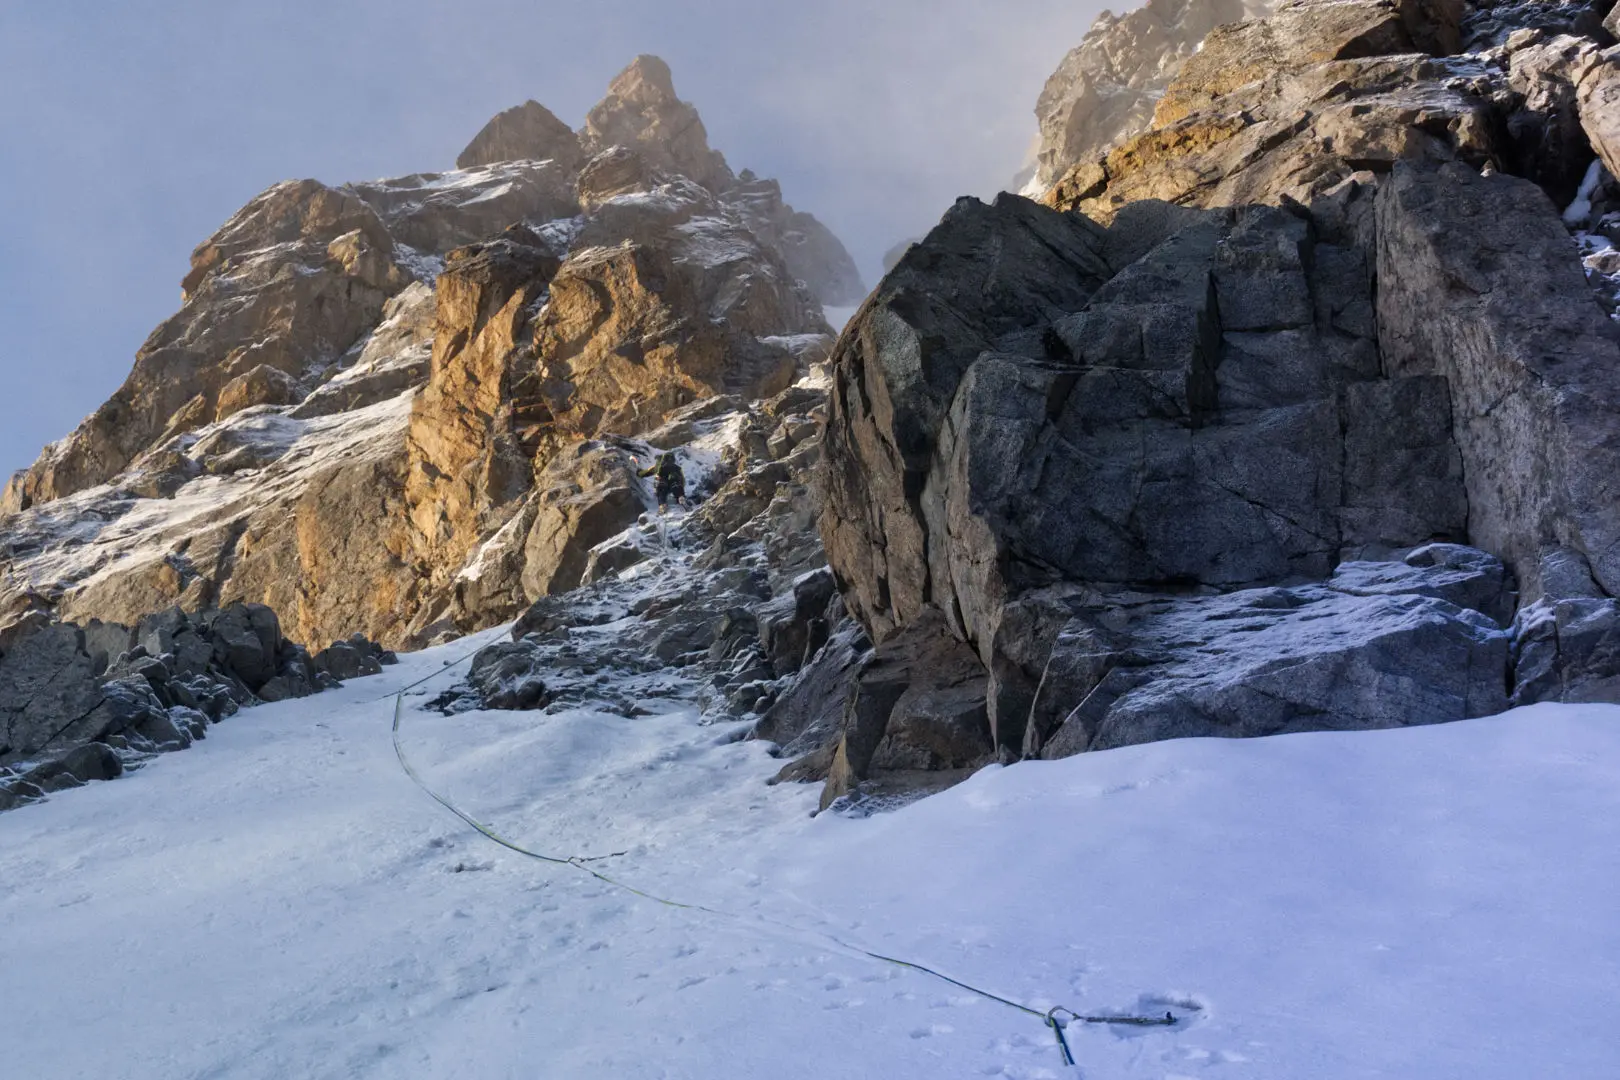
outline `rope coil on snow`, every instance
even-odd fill
[[[600,856],[560,856],[537,852],[510,840],[477,819],[428,785],[408,760],[400,739],[405,691],[419,686],[469,658],[471,654],[396,692],[392,726],[393,746],[402,769],[429,797],[488,840],[519,855],[553,865],[573,867],[614,888],[669,908],[701,912],[736,922],[750,921],[733,913],[701,905],[661,897],[616,879],[588,864],[625,856],[626,851]],[[1037,1019],[1053,1031],[1066,1067],[1077,1064],[1064,1032],[1065,1024],[1057,1015],[1066,1012],[1071,1023],[1141,1026],[1174,1026],[1179,1020],[1169,1011],[1164,1017],[1083,1015],[1060,1005],[1045,1012],[952,977],[926,965],[861,948],[824,931],[810,931],[757,916],[758,922],[798,933],[813,933],[849,953],[928,976]]]

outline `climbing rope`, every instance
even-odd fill
[[[375,704],[396,696],[402,700],[404,693],[421,686],[433,680],[476,657],[478,653],[488,646],[484,644],[477,647],[455,659],[446,663],[438,670],[395,691],[378,698],[370,700],[367,704]]]
[[[625,883],[591,865],[626,855],[626,851],[598,856],[560,856],[536,851],[510,840],[476,818],[427,784],[411,763],[404,751],[401,735],[405,691],[420,686],[462,662],[458,661],[396,692],[391,734],[396,755],[406,775],[437,803],[488,840],[519,855],[549,864],[574,868],[611,887],[672,909],[699,912],[736,922],[754,921],[798,934],[811,932],[848,953],[928,976],[1041,1021],[1053,1033],[1066,1066],[1077,1064],[1064,1031],[1068,1023],[1150,1027],[1175,1025],[1179,1020],[1169,1011],[1163,1017],[1084,1015],[1059,1005],[1045,1012],[953,977],[924,964],[879,953],[845,941],[825,931],[808,930],[759,916],[751,918],[699,904],[679,901],[657,895]]]

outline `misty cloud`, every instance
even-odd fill
[[[0,17],[0,371],[0,471],[20,468],[106,398],[121,382],[144,335],[175,310],[190,250],[252,196],[282,178],[312,176],[331,183],[448,168],[463,145],[498,110],[533,97],[576,126],[616,72],[638,52],[655,52],[671,62],[680,95],[694,102],[731,166],[780,178],[789,201],[820,216],[842,237],[872,283],[890,246],[926,230],[959,194],[990,194],[1013,178],[1035,133],[1032,108],[1045,78],[1102,7],[1086,0],[828,0],[806,3],[501,0],[284,0],[275,4],[190,0],[127,0],[88,19],[79,5],[7,5]]]

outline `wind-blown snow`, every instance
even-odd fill
[[[647,695],[640,719],[595,712],[436,715],[416,707],[439,683],[412,692],[402,738],[427,780],[514,839],[563,855],[628,851],[605,869],[640,888],[737,912],[737,921],[651,904],[577,872],[521,858],[473,834],[409,783],[392,756],[389,693],[479,644],[480,638],[405,658],[399,667],[315,698],[254,708],[213,729],[209,740],[133,774],[0,816],[0,1050],[8,1077],[640,1078],[1236,1077],[1269,1078],[1606,1076],[1616,1067],[1611,997],[1620,980],[1620,921],[1613,917],[1620,835],[1620,708],[1545,706],[1451,726],[1240,741],[1188,740],[984,771],[963,786],[888,816],[811,818],[815,789],[764,785],[779,764],[731,725],[703,726],[679,697]],[[920,975],[852,955],[822,934],[927,963],[1042,1009],[1174,1011],[1188,1020],[1175,1029],[1070,1029],[1081,1071],[1064,1071],[1049,1032],[1029,1017]]]

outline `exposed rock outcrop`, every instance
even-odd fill
[[[1498,141],[1494,93],[1503,88],[1482,68],[1429,58],[1457,48],[1462,3],[1402,6],[1382,0],[1293,0],[1280,6],[1272,18],[1220,26],[1182,68],[1156,106],[1152,128],[1113,147],[1102,159],[1078,164],[1048,198],[1054,206],[1076,208],[1101,222],[1135,199],[1160,199],[1184,205],[1217,206],[1292,200],[1306,205],[1359,172],[1386,173],[1397,160],[1438,162],[1455,159],[1502,168],[1509,152]]]
[[[340,680],[379,672],[394,657],[362,637],[335,644],[315,656],[282,636],[276,612],[262,605],[235,605],[190,616],[176,609],[144,617],[132,626],[94,621],[82,626],[33,617],[4,631],[5,650],[0,657],[0,811],[91,781],[114,779],[159,752],[182,749],[205,737],[208,726],[256,703],[306,696],[337,685]]]
[[[379,282],[365,259],[344,257],[361,245],[381,259],[391,260],[393,242],[379,217],[355,195],[310,181],[279,184],[249,204],[197,250],[184,284],[186,299],[181,311],[155,330],[138,353],[134,369],[119,391],[71,435],[47,448],[37,463],[10,483],[0,510],[19,511],[106,483],[125,470],[143,452],[168,439],[195,431],[215,419],[222,389],[236,379],[264,366],[311,390],[351,346],[379,321],[385,303],[409,278],[385,273]],[[347,250],[331,251],[340,238],[348,238]]]
[[[1601,54],[1584,57],[1588,62],[1583,70],[1579,71],[1576,82],[1579,120],[1584,133],[1599,156],[1611,177],[1620,176],[1620,45]]]
[[[1051,757],[1169,738],[1200,736],[1250,737],[1303,730],[1372,729],[1486,716],[1504,710],[1509,637],[1490,616],[1453,601],[1468,598],[1476,579],[1499,591],[1504,580],[1500,563],[1472,549],[1448,548],[1447,554],[1473,564],[1461,570],[1435,563],[1431,549],[1421,549],[1402,563],[1346,562],[1326,584],[1240,591],[1206,598],[1088,597],[1055,638],[1025,739],[1024,753]]]
[[[1620,382],[1619,337],[1588,289],[1569,227],[1599,230],[1608,189],[1586,147],[1579,90],[1602,59],[1594,41],[1509,32],[1484,55],[1454,55],[1483,30],[1478,9],[1462,3],[1302,2],[1213,31],[1170,82],[1149,129],[1073,170],[1040,207],[1013,196],[958,203],[929,237],[906,252],[843,335],[834,354],[822,534],[845,601],[889,663],[938,625],[972,649],[983,676],[987,724],[1003,754],[1062,754],[1160,738],[1422,723],[1476,716],[1548,695],[1580,700],[1611,692],[1615,506],[1608,461]],[[794,775],[830,770],[829,796],[857,783],[888,708],[858,692],[843,700],[838,739],[809,750]],[[918,686],[960,666],[918,656],[907,662]]]
[[[329,187],[310,180],[279,185],[253,201],[195,253],[182,311],[152,336],[120,394],[9,486],[0,507],[0,618],[40,605],[64,618],[130,620],[174,604],[192,612],[242,600],[273,605],[296,641],[330,641],[357,631],[395,647],[494,624],[549,592],[577,586],[598,540],[618,532],[642,510],[640,487],[596,438],[648,434],[679,411],[719,396],[768,399],[826,353],[831,338],[811,285],[845,299],[860,285],[846,252],[817,222],[785,205],[775,182],[733,178],[659,61],[643,57],[621,76],[580,137],[532,103],[494,119],[465,152],[459,171]]]
[[[838,720],[804,713],[794,703],[825,713],[825,700],[842,697],[857,666],[869,659],[869,647],[844,614],[811,522],[810,480],[818,461],[826,391],[803,382],[767,402],[748,404],[738,398],[717,399],[682,411],[648,440],[592,444],[585,455],[597,469],[623,468],[633,454],[646,461],[661,448],[677,444],[697,509],[674,520],[642,514],[615,526],[611,509],[597,517],[615,531],[584,552],[574,547],[570,572],[577,575],[581,555],[598,570],[575,592],[538,599],[516,622],[512,641],[480,652],[467,683],[439,700],[445,709],[601,707],[630,716],[699,687],[698,702],[712,723],[760,720],[758,737],[781,743],[784,756],[838,737]],[[930,761],[988,754],[988,733],[930,740],[930,722],[920,718],[878,758],[879,768],[897,762],[920,775]],[[790,430],[799,436],[785,452],[779,434]],[[540,536],[546,510],[543,506],[530,538]],[[479,589],[497,564],[488,563],[480,575]],[[926,713],[931,697],[910,712]]]
[[[581,147],[574,131],[542,105],[530,99],[523,104],[503,111],[492,118],[457,158],[456,168],[462,170],[505,162],[526,161],[555,161],[566,169],[574,168],[579,162]]]
[[[1094,161],[1117,142],[1146,128],[1167,85],[1213,29],[1223,24],[1265,15],[1271,8],[1270,0],[1150,0],[1140,7],[1118,16],[1108,11],[1099,16],[1080,44],[1068,53],[1046,84],[1035,109],[1040,131],[1035,173],[1026,191],[1036,195],[1047,192],[1077,163]]]
[[[519,222],[564,223],[578,212],[573,173],[555,160],[503,162],[452,173],[431,173],[349,185],[350,189],[375,209],[396,241],[415,252],[424,277],[429,278],[439,269],[436,262],[421,260],[420,256],[443,256],[457,248],[489,239]],[[561,223],[553,228],[567,230]]]
[[[1449,388],[1468,493],[1469,533],[1476,543],[1511,560],[1529,600],[1540,596],[1539,553],[1548,542],[1583,552],[1598,583],[1611,595],[1620,592],[1620,465],[1615,444],[1616,419],[1620,411],[1620,336],[1592,301],[1565,229],[1543,193],[1524,181],[1504,176],[1482,177],[1458,164],[1435,171],[1399,170],[1381,189],[1378,214],[1379,334],[1384,363],[1394,375],[1441,375]]]
[[[437,315],[431,375],[411,409],[407,495],[414,535],[419,537],[421,561],[453,571],[460,567],[503,510],[527,490],[532,468],[512,429],[511,404],[520,361],[520,339],[533,317],[532,305],[544,295],[561,262],[556,256],[519,238],[505,238],[453,252],[437,284]]]
[[[1140,13],[1101,22],[1042,100],[1050,169],[1070,166],[1043,199],[962,200],[897,262],[834,344],[815,299],[859,288],[838,244],[786,205],[775,183],[731,173],[659,61],[639,58],[571,144],[556,119],[525,107],[490,124],[458,173],[307,192],[310,206],[261,208],[278,260],[311,251],[377,308],[340,354],[280,365],[259,354],[173,413],[106,486],[35,505],[3,526],[14,570],[0,650],[42,635],[57,614],[270,599],[305,641],[358,630],[389,643],[434,641],[517,617],[511,641],[484,652],[442,708],[598,708],[633,717],[696,697],[708,722],[745,724],[785,760],[779,780],[823,782],[823,807],[879,805],[936,789],[991,761],[1051,757],[1166,738],[1385,727],[1466,719],[1533,701],[1620,698],[1620,529],[1614,435],[1620,404],[1620,185],[1606,172],[1615,48],[1598,21],[1610,5],[1398,0],[1285,0],[1274,12],[1158,0]],[[697,506],[676,520],[654,516],[640,470],[663,450],[677,453]],[[227,229],[202,259],[193,304],[233,267],[272,257]],[[310,662],[334,673],[366,669],[364,643],[335,642]],[[237,625],[243,682],[282,678]],[[73,767],[110,770],[94,752]]]
[[[589,112],[580,137],[588,153],[595,154],[614,146],[624,146],[636,151],[657,171],[688,178],[716,193],[730,186],[735,179],[723,156],[709,146],[707,132],[694,106],[677,98],[669,65],[656,56],[640,55],[611,82],[606,97]]]

